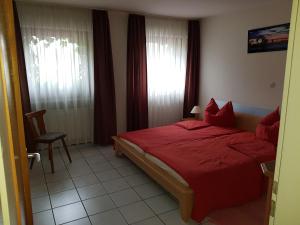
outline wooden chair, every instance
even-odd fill
[[[62,143],[67,155],[70,162],[72,164],[72,160],[70,155],[66,144],[64,139],[66,136],[66,134],[59,132],[47,132],[45,126],[44,119],[44,115],[46,112],[46,110],[39,110],[41,111],[31,112],[24,115],[27,119],[29,126],[34,145],[34,149],[37,144],[47,144],[48,146],[48,155],[51,165],[51,172],[54,173],[54,168],[53,155],[52,144],[56,141],[60,139]],[[31,161],[31,169],[33,165],[34,161]],[[37,127],[35,124],[36,121]]]

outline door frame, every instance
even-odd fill
[[[269,224],[272,225],[276,223],[276,209],[278,186],[280,183],[280,172],[282,164],[282,158],[287,150],[286,148],[284,151],[284,143],[286,128],[287,113],[289,105],[290,89],[292,74],[294,59],[295,43],[295,39],[297,32],[299,35],[299,27],[297,28],[297,24],[299,24],[299,20],[300,0],[293,0],[292,7],[290,26],[289,39],[286,66],[284,84],[283,97],[281,111],[281,116],[279,137],[277,149],[276,164],[274,178],[275,187],[272,191],[272,202],[273,202],[272,206],[273,210],[272,209],[274,215],[270,215],[270,219]]]
[[[14,109],[15,107],[15,114],[17,125],[17,133],[17,146],[13,146],[13,148],[17,148],[19,151],[19,160],[22,173],[21,177],[22,181],[23,190],[22,190],[24,198],[25,216],[26,225],[33,225],[32,209],[31,200],[31,195],[29,177],[29,171],[25,138],[22,107],[20,87],[17,56],[15,31],[14,22],[13,5],[12,0],[3,0],[3,5],[2,10],[4,26],[5,27],[4,32],[7,44],[7,54],[9,67],[10,71],[10,75],[12,86]],[[10,119],[11,115],[8,115]]]

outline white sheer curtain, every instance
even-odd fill
[[[178,121],[182,118],[186,69],[188,26],[187,21],[170,19],[146,18],[146,36],[147,58],[148,93],[149,126],[152,127],[168,124]]]
[[[62,131],[67,133],[69,144],[73,144],[84,143],[92,141],[93,135],[93,56],[92,23],[91,14],[90,10],[73,9],[49,6],[44,6],[22,3],[18,3],[18,10],[23,41],[30,97],[33,110],[47,109],[45,120],[48,131]]]

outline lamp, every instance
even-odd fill
[[[200,118],[200,115],[201,111],[199,106],[194,106],[190,113],[193,114],[195,114],[195,118],[198,119]]]

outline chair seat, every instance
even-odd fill
[[[39,143],[51,143],[59,139],[61,139],[67,136],[66,135],[66,134],[59,132],[49,132],[47,133],[42,135],[35,139],[36,142]]]

